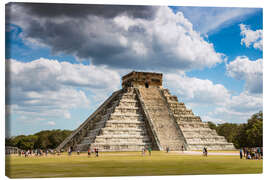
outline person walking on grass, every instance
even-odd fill
[[[166,151],[168,154],[169,150],[169,147],[166,147]]]
[[[205,146],[203,149],[203,155],[207,157],[207,148]]]
[[[145,147],[143,147],[142,150],[142,156],[145,156]]]
[[[240,148],[240,159],[242,159],[243,155],[242,148]]]
[[[88,151],[88,159],[91,155],[91,150],[89,146]]]
[[[148,148],[149,156],[151,156],[151,152],[152,150],[150,146]]]
[[[96,149],[94,150],[97,158],[98,156],[98,148],[94,148]]]
[[[72,151],[70,146],[68,150],[68,155],[71,156]]]
[[[184,146],[182,144],[181,148],[182,154],[184,151]]]

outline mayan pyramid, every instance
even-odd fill
[[[209,128],[207,123],[203,122],[199,116],[195,116],[191,110],[187,109],[183,102],[178,102],[177,97],[170,94],[169,90],[162,87],[162,74],[158,73],[142,72],[136,72],[134,71],[122,77],[122,89],[115,92],[89,117],[68,137],[57,147],[58,150],[63,149],[67,150],[70,147],[84,151],[89,148],[99,148],[100,151],[139,151],[150,146],[154,150],[164,150],[168,147],[171,150],[181,150],[182,145],[185,150],[202,150],[203,147],[207,147],[210,150],[229,150],[234,149],[233,143],[228,143],[224,137],[217,135],[216,131]]]

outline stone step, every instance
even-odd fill
[[[143,118],[143,116],[139,114],[127,114],[113,113],[112,115],[111,113],[110,120],[132,120],[130,121],[135,120],[142,120]]]
[[[185,135],[185,138],[188,139],[211,139],[222,140],[226,140],[225,137],[217,135],[213,135],[207,136],[208,137],[199,134],[195,134],[195,135],[190,136],[192,135],[187,136],[189,135]]]
[[[206,138],[204,139],[200,138],[196,138],[188,139],[187,137],[186,141],[188,144],[192,144],[196,143],[194,144],[200,143],[198,144],[202,143],[200,144],[210,143],[208,144],[213,143],[218,143],[223,144],[221,143],[226,143],[228,142],[224,139],[220,140],[222,139],[218,139]]]
[[[126,99],[132,100],[136,100],[136,94],[131,93],[133,94],[129,93],[131,94],[126,93],[122,95],[121,100]]]
[[[145,137],[138,137],[134,138],[130,137],[116,137],[118,138],[108,137],[99,136],[95,139],[95,143],[104,143],[108,144],[117,143],[131,143],[129,142],[136,143],[149,143],[150,141],[150,139]]]
[[[152,105],[148,105],[146,108],[146,110],[153,111],[164,111],[166,108],[163,106]]]
[[[120,108],[127,107],[138,107],[139,105],[139,103],[138,102],[134,100],[134,102],[122,101],[120,101],[118,107],[122,107]]]
[[[168,102],[170,108],[174,108],[187,109],[185,105],[186,104],[184,104],[177,102],[173,101],[175,102],[171,101],[173,102]]]
[[[193,110],[189,110],[187,109],[183,111],[178,109],[173,109],[175,110],[171,109],[172,113],[174,113],[176,115],[193,115],[195,114],[191,111]]]
[[[152,145],[149,143],[115,143],[111,144],[101,143],[93,143],[95,144],[91,144],[91,148],[98,148],[100,152],[105,151],[141,151],[143,147],[144,148]]]
[[[188,143],[188,145],[198,146],[199,145],[207,146],[208,148],[208,146],[219,145],[232,145],[230,143],[226,142],[212,142],[214,143],[208,142],[195,142],[193,143]]]
[[[183,115],[181,116],[174,116],[176,120],[178,123],[179,124],[183,123],[184,122],[202,122],[200,117],[198,116],[191,115],[185,116],[187,115]]]
[[[133,135],[145,135],[146,133],[145,129],[139,128],[116,128],[106,127],[101,130],[101,135],[122,135],[126,134]]]
[[[118,128],[116,129],[121,128],[141,128],[143,129],[145,125],[144,122],[139,122],[141,123],[106,123],[106,128]]]
[[[130,145],[143,146],[147,144],[148,144],[150,143],[138,142],[139,143],[135,142],[116,142],[114,143],[108,143],[110,144],[106,143],[95,143],[91,144],[94,146],[97,145],[95,146],[102,145],[115,145],[113,146],[120,145]]]
[[[178,122],[178,124],[182,129],[182,127],[185,128],[209,128],[208,124],[207,123],[199,122]]]
[[[139,107],[116,107],[114,111],[115,113],[124,114],[128,113],[129,114],[139,114],[140,112],[140,111]]]
[[[209,132],[211,131],[191,131],[187,132],[183,130],[182,131],[185,137],[188,136],[186,137],[195,136],[217,136],[217,133],[214,131]]]
[[[106,124],[106,125],[109,124],[139,124],[137,125],[141,124],[144,124],[144,121],[140,120],[111,120],[111,119],[107,121]]]
[[[234,146],[233,145],[233,144],[228,143],[226,144],[196,144],[188,145],[188,149],[191,150],[200,150],[202,151],[204,147],[207,147],[207,150],[235,150]]]

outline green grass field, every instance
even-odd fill
[[[204,157],[199,155],[184,155],[178,152],[164,153],[166,152],[153,151],[152,156],[148,156],[148,153],[143,157],[140,152],[126,152],[100,153],[100,157],[96,158],[93,153],[89,159],[85,153],[78,156],[74,152],[71,157],[66,154],[43,157],[30,157],[6,156],[6,176],[13,178],[45,177],[88,177],[111,176],[137,176],[160,175],[187,175],[210,174],[245,174],[262,173],[262,160],[240,160],[238,156],[220,156],[220,155]]]

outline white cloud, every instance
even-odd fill
[[[236,22],[242,20],[252,14],[258,11],[260,9],[256,8],[242,8],[222,7],[177,7],[177,10],[183,12],[186,18],[188,18],[190,22],[194,25],[194,29],[202,34],[207,34],[215,32]]]
[[[206,79],[206,80],[201,79],[193,77],[189,77],[184,75],[172,74],[165,74],[164,77],[164,83],[166,83],[170,90],[171,89],[181,97],[184,101],[189,102],[201,104],[205,103],[208,104],[214,104],[219,105],[223,104],[227,101],[226,100],[230,98],[230,94],[228,90],[221,84],[215,84],[211,81]]]
[[[245,80],[245,89],[251,93],[262,93],[263,85],[263,61],[262,59],[258,59],[254,61],[248,59],[250,58],[243,56],[239,56],[234,60],[230,62],[230,63],[226,65],[226,68],[228,76],[232,77],[239,80]]]
[[[53,121],[48,121],[47,124],[51,126],[55,126],[57,124]]]
[[[108,65],[115,68],[147,69],[151,68],[160,70],[173,71],[177,69],[185,70],[196,69],[201,69],[207,67],[212,67],[223,61],[223,54],[216,52],[212,43],[205,41],[198,32],[194,31],[193,26],[184,16],[181,12],[175,13],[168,7],[161,6],[156,8],[151,18],[135,18],[127,13],[120,13],[114,17],[102,16],[102,14],[88,14],[83,17],[77,16],[73,17],[63,14],[59,15],[56,13],[54,19],[43,14],[40,17],[31,15],[26,9],[27,5],[21,6],[14,4],[10,7],[11,11],[10,18],[11,23],[18,25],[23,29],[22,33],[25,40],[30,39],[31,42],[44,44],[50,47],[54,53],[63,53],[73,55],[79,59],[91,59],[91,63],[98,65]],[[20,15],[16,14],[20,11]],[[103,52],[106,48],[106,53]],[[17,8],[17,11],[13,10]]]
[[[263,31],[261,29],[257,30],[254,31],[250,29],[247,25],[241,24],[240,25],[241,33],[240,33],[243,38],[241,40],[241,45],[245,44],[247,48],[248,47],[252,46],[256,49],[262,50],[263,48]]]
[[[262,95],[258,95],[250,94],[246,91],[245,91],[240,94],[241,95],[233,96],[227,101],[226,105],[219,107],[218,106],[214,112],[209,113],[210,116],[225,120],[225,121],[230,122],[235,122],[237,123],[242,122],[246,122],[251,116],[252,115],[262,110],[263,108],[263,99]]]
[[[6,70],[7,74],[6,88],[7,92],[7,104],[10,109],[8,114],[16,114],[31,121],[39,120],[41,118],[60,118],[71,119],[70,109],[86,108],[89,108],[90,102],[85,92],[89,91],[93,96],[111,92],[117,89],[120,84],[120,76],[115,72],[105,67],[98,68],[92,65],[72,64],[68,62],[62,62],[42,58],[37,60],[29,62],[21,62],[11,59],[6,61],[7,66]],[[92,103],[95,102],[92,98]]]

